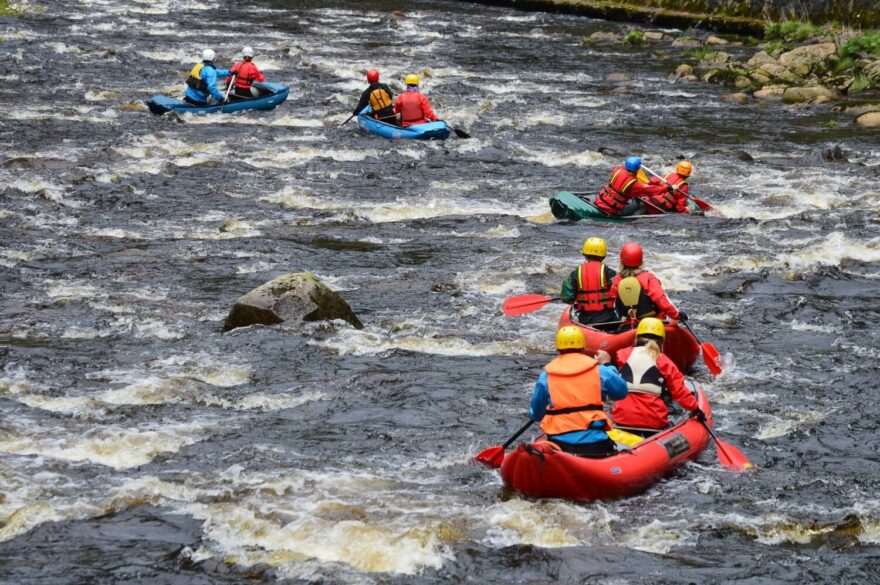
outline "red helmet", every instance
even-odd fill
[[[624,267],[633,268],[637,268],[642,265],[643,259],[643,252],[642,247],[637,243],[631,242],[626,244],[621,248],[620,257],[621,261]]]
[[[372,69],[367,72],[367,78],[368,82],[373,83],[375,83],[379,81],[379,71],[376,69]]]

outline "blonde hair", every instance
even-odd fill
[[[644,271],[641,267],[633,268],[624,266],[622,263],[619,274],[621,279],[629,277],[633,277]]]
[[[662,342],[659,342],[652,337],[644,336],[638,336],[636,339],[636,346],[644,346],[650,355],[652,360],[656,362],[662,352]]]

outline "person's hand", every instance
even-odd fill
[[[702,409],[698,408],[690,412],[691,416],[699,421],[703,423],[707,423],[707,418],[705,413]]]
[[[679,315],[678,320],[681,321],[686,321],[689,319],[688,318],[687,314],[683,311],[679,311]]]
[[[607,364],[611,362],[611,358],[609,353],[604,350],[597,350],[595,357],[599,364]]]

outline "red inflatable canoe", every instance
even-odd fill
[[[607,499],[631,496],[646,490],[664,476],[704,450],[710,441],[710,435],[702,423],[692,418],[687,418],[678,424],[645,440],[634,447],[605,458],[584,458],[562,452],[552,443],[543,441],[543,436],[533,443],[522,443],[505,457],[500,471],[504,484],[527,496],[584,500]],[[702,389],[689,380],[688,384],[696,394],[700,407],[706,414],[711,425],[711,410]]]
[[[682,372],[687,372],[691,367],[699,355],[700,347],[695,337],[686,329],[678,325],[677,321],[670,321],[665,324],[666,336],[663,353],[667,355]],[[571,322],[571,306],[567,306],[559,320],[559,327],[570,325],[577,325],[584,333],[587,349],[594,352],[600,349],[607,351],[611,355],[613,364],[616,358],[616,352],[625,347],[633,345],[636,334],[635,329],[625,331],[617,333],[600,331],[591,327]]]

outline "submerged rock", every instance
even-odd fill
[[[780,85],[776,85],[774,86],[766,86],[761,89],[754,92],[753,95],[756,99],[777,101],[782,99],[782,97],[787,87]]]
[[[798,103],[815,100],[822,98],[823,102],[839,96],[836,92],[819,85],[807,87],[792,87],[786,88],[782,96],[783,103]]]
[[[740,104],[744,104],[748,102],[750,98],[746,94],[741,92],[737,92],[723,96],[719,99],[723,102]]]
[[[356,328],[362,329],[363,325],[342,297],[328,288],[310,273],[293,273],[280,276],[240,297],[235,303],[225,321],[223,331],[256,324],[269,325],[292,321],[311,321],[341,319],[349,323]]]

